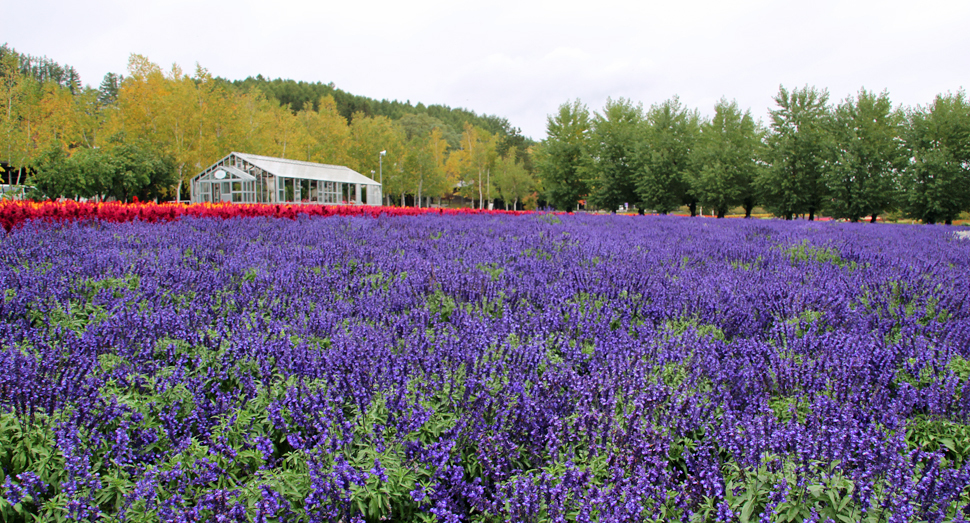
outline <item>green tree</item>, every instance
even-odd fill
[[[835,150],[831,168],[825,171],[826,183],[830,196],[829,211],[832,216],[856,222],[868,215],[874,223],[878,215],[892,208],[897,199],[898,175],[905,157],[901,141],[901,136],[905,119],[902,111],[893,109],[887,92],[876,94],[862,89],[856,98],[848,97],[835,110],[833,130]]]
[[[403,129],[406,139],[410,140],[415,137],[428,135],[433,129],[438,129],[442,137],[451,148],[458,148],[460,145],[461,135],[451,126],[436,118],[425,113],[410,113],[404,115],[397,121]]]
[[[422,135],[412,135],[407,144],[404,165],[404,170],[411,183],[416,207],[422,206],[422,199],[427,195],[440,196],[448,187],[445,169],[445,151],[448,143],[443,139],[440,127],[433,127]],[[402,195],[402,206],[404,199]]]
[[[760,168],[759,160],[762,156],[763,132],[747,110],[743,114],[735,101],[729,102],[723,98],[715,105],[715,115],[711,120],[701,124],[701,130],[694,157],[695,167],[691,172],[690,185],[700,205],[713,209],[719,219],[731,208],[738,205],[744,206],[746,218],[750,216],[756,201],[755,179]]]
[[[75,199],[86,196],[86,188],[82,176],[63,148],[56,145],[52,145],[40,154],[35,165],[35,170],[29,181],[33,188],[28,193],[28,197],[35,200],[56,199],[63,197]]]
[[[636,204],[638,200],[636,189],[636,182],[639,177],[639,166],[636,152],[640,143],[644,118],[641,104],[634,105],[631,101],[621,98],[615,101],[608,99],[602,114],[597,113],[593,119],[592,144],[590,148],[592,159],[590,166],[593,188],[590,195],[590,200],[594,205],[614,212],[625,203]]]
[[[696,110],[687,110],[676,96],[671,99],[651,107],[647,113],[643,139],[640,144],[637,154],[639,163],[643,166],[643,170],[637,181],[636,190],[644,206],[662,214],[667,214],[682,205],[688,206],[693,217],[696,213],[696,198],[692,192],[689,183],[692,167],[691,156],[700,128],[700,117]]]
[[[909,124],[905,134],[905,141],[911,160],[905,171],[905,185],[906,189],[905,210],[907,215],[927,223],[943,222],[949,225],[963,210],[970,210],[970,108],[964,91],[959,91],[955,94],[938,95],[929,107],[917,107],[909,116]]]
[[[110,158],[109,162],[113,165],[108,194],[118,200],[127,202],[137,195],[141,199],[151,199],[166,194],[166,190],[178,182],[179,177],[174,160],[162,153],[156,152],[146,141],[125,141],[106,151]]]
[[[114,198],[120,201],[130,201],[136,196],[143,200],[162,198],[179,179],[174,160],[156,152],[147,142],[134,140],[114,144],[105,148],[79,148],[69,158],[61,147],[52,146],[41,155],[37,170],[32,179],[34,190],[31,196],[37,199],[77,198],[96,198],[100,200]]]
[[[782,86],[774,99],[778,108],[770,111],[772,133],[769,138],[771,167],[765,171],[759,182],[764,203],[773,214],[790,219],[796,214],[807,213],[809,220],[814,220],[815,215],[822,210],[829,196],[825,182],[827,170],[830,164],[829,158],[833,150],[831,130],[831,112],[827,104],[828,92],[807,86],[790,92]]]
[[[98,90],[97,100],[102,105],[106,106],[116,104],[119,93],[120,87],[123,77],[109,71],[103,78]]]
[[[507,211],[511,202],[513,210],[518,210],[518,203],[533,191],[535,180],[526,169],[523,163],[519,161],[516,148],[511,146],[507,151],[505,156],[500,158],[496,163],[495,183],[499,196],[503,200]]]
[[[592,144],[592,124],[588,108],[578,100],[560,105],[557,114],[547,116],[547,138],[536,147],[534,157],[537,172],[545,189],[546,200],[558,210],[571,210],[576,208],[580,200],[588,197],[590,189],[589,172],[590,159],[589,150]]]
[[[118,160],[108,148],[81,148],[74,152],[70,158],[73,168],[82,184],[83,191],[79,194],[86,198],[95,198],[100,201],[106,199],[112,192],[115,181],[115,174],[118,169]]]

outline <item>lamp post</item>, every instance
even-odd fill
[[[382,195],[381,195],[386,205],[387,200],[384,194],[383,186],[382,165],[382,159],[386,154],[386,150],[382,150],[379,154],[379,159],[380,181],[381,189]]]

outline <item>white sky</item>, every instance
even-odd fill
[[[84,83],[97,87],[106,72],[125,73],[130,53],[139,53],[168,70],[174,62],[190,73],[197,62],[215,75],[233,80],[258,75],[331,83],[346,91],[374,98],[449,105],[504,117],[533,139],[545,138],[546,119],[560,104],[578,98],[594,111],[600,111],[608,97],[624,97],[649,106],[677,94],[685,105],[709,115],[719,97],[733,99],[763,120],[781,83],[789,88],[810,85],[828,89],[834,102],[865,88],[877,91],[888,90],[894,103],[910,106],[929,103],[936,94],[966,87],[970,65],[970,2],[937,0],[791,1],[753,0],[627,1],[494,1],[469,3],[451,0],[374,1],[134,0],[0,0],[1,40],[23,53],[46,57],[76,67]]]

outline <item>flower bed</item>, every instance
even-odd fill
[[[183,216],[178,220],[26,221],[0,238],[0,464],[0,518],[57,517],[119,521],[733,521],[950,521],[966,519],[970,493],[970,242],[958,240],[945,227],[580,215],[298,216],[291,220]]]
[[[91,220],[114,223],[136,220],[148,222],[172,221],[186,216],[228,219],[238,217],[295,218],[300,215],[313,216],[410,216],[424,214],[452,215],[459,214],[527,214],[531,211],[480,210],[465,208],[426,208],[339,205],[253,204],[206,203],[186,205],[182,204],[128,203],[114,202],[100,203],[68,201],[45,201],[41,202],[9,200],[1,200],[0,205],[0,226],[8,231],[28,220],[62,221]]]

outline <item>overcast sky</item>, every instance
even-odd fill
[[[526,135],[539,140],[545,137],[546,119],[560,104],[578,98],[594,111],[600,111],[608,97],[630,99],[647,107],[678,94],[684,104],[709,115],[719,97],[734,99],[764,120],[780,85],[827,87],[834,102],[865,88],[877,91],[888,90],[894,103],[910,106],[929,103],[937,93],[957,90],[970,83],[970,2],[941,0],[789,1],[754,0],[634,1],[498,1],[466,3],[449,0],[375,1],[131,0],[0,0],[3,27],[0,39],[21,52],[46,57],[75,67],[85,83],[96,87],[106,72],[125,73],[130,53],[141,54],[168,70],[174,62],[190,73],[198,63],[215,75],[235,80],[257,75],[329,83],[352,93],[376,98],[447,105],[505,117]]]

